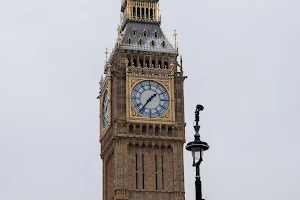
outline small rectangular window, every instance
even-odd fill
[[[144,154],[142,154],[142,189],[145,189],[145,176],[144,163]]]
[[[157,155],[155,155],[155,178],[156,186],[156,190],[158,190],[158,174],[157,161]]]
[[[138,154],[136,154],[136,189],[138,189]]]
[[[161,158],[162,164],[162,190],[164,190],[164,163],[163,154]]]

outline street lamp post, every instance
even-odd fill
[[[201,105],[197,105],[196,107],[195,116],[195,126],[194,124],[195,133],[194,138],[195,138],[193,142],[189,142],[186,146],[186,150],[191,151],[193,158],[193,166],[197,167],[196,168],[196,177],[195,184],[196,196],[196,200],[203,200],[202,197],[202,192],[200,174],[200,165],[203,160],[203,152],[209,149],[209,145],[205,142],[201,141],[200,138],[199,129],[200,131],[199,119],[200,111],[203,111],[204,109],[205,108]]]

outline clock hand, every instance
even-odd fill
[[[150,99],[149,102],[155,97],[156,97],[157,94],[156,93],[152,95],[149,99]]]
[[[154,94],[150,97],[142,108],[142,110],[141,108],[139,112],[141,112],[145,107],[157,94],[156,93]]]

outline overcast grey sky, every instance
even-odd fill
[[[265,200],[300,199],[300,149],[299,145],[300,133],[299,123],[300,99],[299,89],[300,19],[300,2],[295,0],[161,0],[162,27],[170,41],[173,41],[172,35],[175,28],[179,34],[179,52],[183,55],[185,75],[189,77],[185,83],[187,141],[193,140],[192,124],[195,105],[201,103],[206,108],[201,115],[201,134],[203,139],[211,145],[211,149],[206,152],[201,169],[203,185],[203,195],[206,200]],[[102,172],[98,139],[99,107],[96,99],[98,92],[98,83],[103,70],[104,55],[105,47],[112,48],[116,40],[116,30],[119,20],[120,1],[88,0],[1,0],[0,5],[0,161],[0,200],[7,200],[97,200],[102,199]],[[191,165],[191,156],[185,151],[185,168],[186,200],[194,199],[194,169]]]

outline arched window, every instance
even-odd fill
[[[128,38],[128,39],[127,43],[130,44],[131,44],[132,41],[131,38]]]
[[[155,31],[154,36],[156,38],[158,38],[158,34],[157,31]]]
[[[164,68],[167,69],[168,69],[168,62],[166,60],[164,63]]]
[[[168,129],[168,135],[171,136],[172,136],[172,128],[170,126]]]
[[[159,132],[159,127],[155,127],[155,134],[158,134]]]
[[[133,18],[135,18],[136,14],[136,7],[133,7]]]
[[[158,62],[158,68],[162,68],[162,63],[160,59]]]
[[[143,7],[142,9],[142,13],[141,18],[144,19],[145,12],[143,11],[145,11]]]
[[[146,11],[145,16],[147,20],[149,16],[148,17],[149,10],[150,9],[146,8]]]
[[[139,19],[140,17],[140,8],[138,6],[137,11],[137,15]]]
[[[136,35],[136,30],[134,28],[132,32],[135,37]]]
[[[131,124],[129,127],[129,132],[133,132],[134,126]]]
[[[150,63],[148,59],[146,61],[146,67],[150,68],[148,67],[150,67]]]
[[[134,67],[137,67],[137,61],[135,57],[133,60],[133,63]]]
[[[162,47],[165,48],[166,46],[166,44],[164,40],[162,43]]]
[[[146,37],[147,37],[147,33],[146,29],[143,33],[143,36]]]
[[[152,60],[152,65],[151,66],[152,68],[156,68],[155,64],[155,60]]]
[[[144,67],[143,64],[143,60],[141,58],[139,61],[139,67]]]
[[[153,18],[153,9],[150,9],[150,20],[154,19]]]
[[[147,127],[146,126],[142,126],[142,133],[146,133],[147,129]]]

